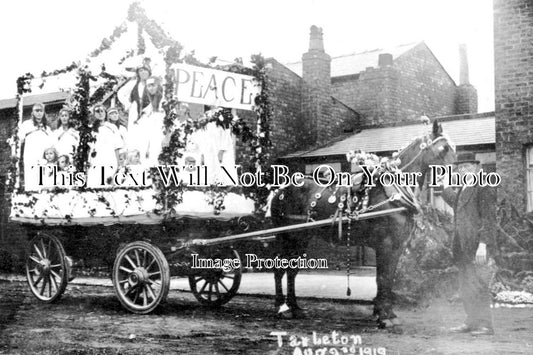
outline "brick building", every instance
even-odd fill
[[[498,190],[498,199],[511,201],[520,212],[533,212],[533,73],[531,69],[533,65],[533,6],[530,1],[520,0],[494,0],[494,38],[495,60],[495,98],[497,171],[502,177],[502,182]]]
[[[314,69],[312,76],[308,71],[310,56],[306,52],[299,62],[286,65],[306,83],[313,79],[327,87],[322,90],[358,113],[358,119],[342,126],[333,139],[309,140],[306,147],[281,156],[280,160],[295,170],[310,172],[317,165],[327,163],[339,170],[348,171],[345,153],[350,150],[360,149],[381,155],[387,155],[408,143],[415,136],[423,133],[424,128],[419,119],[424,115],[444,121],[452,130],[451,139],[458,142],[458,150],[472,150],[489,170],[494,170],[495,160],[494,149],[494,113],[477,114],[477,91],[469,82],[469,72],[466,47],[462,44],[459,48],[460,60],[460,83],[456,84],[424,42],[414,43],[331,58],[325,53],[321,28],[311,27],[309,52],[314,51],[320,52],[311,64]],[[484,131],[482,142],[474,137],[465,137],[461,129],[472,132],[479,128],[480,121]],[[318,119],[328,123],[328,116]],[[382,145],[375,145],[376,141],[383,141]]]
[[[467,55],[465,46],[460,47],[461,68],[460,85],[456,84],[424,42],[410,44],[335,57],[329,60],[329,56],[324,54],[323,62],[330,61],[330,69],[324,66],[315,68],[331,74],[329,84],[325,79],[324,83],[331,87],[327,89],[336,98],[362,115],[362,126],[372,126],[392,124],[409,121],[416,121],[423,114],[431,117],[473,113],[477,113],[477,91],[469,82]],[[306,80],[307,74],[305,70],[309,58],[305,53],[301,62],[286,64],[289,68]],[[311,28],[311,37],[316,36],[315,32],[321,33],[321,29]]]

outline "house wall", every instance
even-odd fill
[[[526,212],[527,196],[525,157],[526,149],[533,144],[533,69],[533,22],[533,7],[529,1],[515,0],[494,0],[495,99],[497,172],[502,176],[502,182],[498,190],[498,197],[500,201],[504,198],[512,202],[519,211]]]

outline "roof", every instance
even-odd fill
[[[378,59],[380,54],[387,53],[392,54],[394,60],[423,42],[416,42],[392,47],[376,49],[359,53],[353,53],[332,58],[331,63],[331,77],[336,77],[360,73],[370,66],[374,68],[378,66]],[[288,63],[284,65],[301,77],[302,75],[302,62]]]
[[[282,158],[300,158],[339,155],[343,155],[352,150],[357,149],[373,153],[388,152],[397,150],[403,147],[415,137],[423,135],[427,133],[429,129],[427,125],[421,123],[400,126],[366,129],[347,138],[313,150],[296,152],[285,156]],[[448,116],[445,121],[441,123],[443,130],[446,134],[456,146],[465,146],[487,144],[495,144],[495,117],[493,112],[476,115],[470,115]],[[473,117],[465,119],[465,116]],[[452,119],[457,117],[461,119]]]
[[[26,96],[23,101],[24,106],[30,106],[36,103],[41,103],[48,104],[56,102],[61,102],[67,99],[70,93],[66,92],[54,92],[52,93],[40,94],[36,95]],[[0,100],[0,110],[9,108],[13,108],[16,106],[17,102],[16,98],[12,98],[10,99],[4,99]]]

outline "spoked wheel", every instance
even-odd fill
[[[212,254],[208,256],[203,255],[199,255],[199,258],[220,259],[238,259],[240,267],[236,268],[228,267],[226,270],[222,269],[209,269],[201,270],[197,273],[189,276],[189,282],[191,290],[199,302],[204,305],[215,307],[220,306],[230,301],[236,294],[240,285],[242,274],[242,263],[236,250],[227,248],[217,250]]]
[[[115,260],[113,270],[113,285],[119,300],[124,307],[133,313],[142,314],[146,314],[154,310],[160,303],[165,301],[169,291],[170,277],[169,266],[167,261],[160,249],[148,243],[139,241],[126,245],[118,254]]]
[[[65,259],[66,254],[62,245],[58,238],[49,235],[39,234],[31,240],[26,261],[26,277],[32,293],[36,297],[43,302],[52,303],[60,299],[66,288],[68,281],[68,266]]]

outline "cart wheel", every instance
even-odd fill
[[[215,307],[220,306],[230,301],[236,294],[240,285],[242,274],[242,261],[239,268],[232,268],[226,271],[222,269],[206,269],[188,277],[191,290],[198,301],[203,305]],[[208,257],[214,259],[238,259],[241,261],[237,251],[229,248],[219,250]]]
[[[66,288],[68,281],[69,271],[66,269],[69,267],[66,262],[66,254],[62,245],[59,239],[53,236],[43,234],[39,234],[31,240],[27,254],[26,265],[26,276],[31,291],[35,297],[44,302],[48,303],[52,303],[60,299]]]
[[[124,307],[133,313],[142,314],[146,314],[154,310],[160,303],[165,301],[169,290],[170,278],[169,266],[167,261],[160,249],[148,243],[139,241],[128,244],[120,250],[115,260],[113,270],[113,285],[119,300]]]

